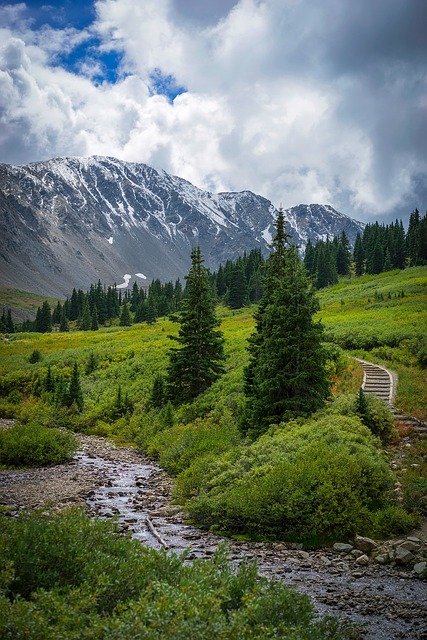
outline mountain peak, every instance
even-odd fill
[[[99,279],[107,284],[121,283],[123,274],[145,273],[148,279],[175,280],[189,271],[191,247],[199,245],[209,268],[216,269],[228,259],[235,259],[245,251],[258,247],[267,255],[274,230],[276,209],[270,201],[250,191],[213,193],[201,189],[181,178],[143,164],[101,156],[63,157],[22,166],[0,165],[0,232],[4,239],[0,252],[0,264],[3,284],[49,295],[67,294],[74,287],[85,288]],[[300,205],[283,211],[294,242],[304,249],[307,242],[340,234],[344,229],[352,243],[363,225],[336,211],[329,205]]]

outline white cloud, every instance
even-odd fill
[[[355,11],[348,18],[339,0],[240,0],[221,20],[197,22],[178,18],[179,2],[170,0],[97,0],[97,21],[87,30],[32,29],[23,4],[1,8],[0,93],[1,161],[24,162],[61,155],[103,154],[151,164],[211,190],[250,189],[288,207],[303,202],[326,202],[358,218],[387,213],[405,203],[416,177],[426,171],[426,137],[419,129],[425,117],[427,77],[424,67],[418,63],[416,47],[406,47],[403,35],[400,54],[387,39],[386,21],[392,25],[390,38],[399,41],[398,24],[406,25],[399,2],[387,0],[390,17],[375,12],[373,24],[368,13]],[[114,84],[93,82],[102,67],[95,57],[80,60],[80,76],[57,66],[60,55],[97,36],[102,51],[119,51],[122,55],[121,76]],[[188,90],[171,101],[156,92],[154,74],[172,77]],[[375,32],[381,32],[381,45],[375,39]]]

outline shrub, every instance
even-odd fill
[[[126,638],[142,638],[153,640],[165,638],[181,638],[231,640],[265,638],[297,638],[301,640],[343,640],[354,637],[350,628],[332,618],[321,618],[315,614],[309,598],[282,583],[259,577],[255,563],[242,563],[237,569],[231,564],[224,547],[220,548],[211,559],[194,561],[190,566],[185,557],[152,550],[136,541],[118,536],[116,525],[100,521],[91,521],[77,510],[53,516],[25,514],[15,519],[0,520],[0,637],[78,640],[85,638],[103,638],[107,640]]]
[[[388,505],[374,513],[372,519],[372,534],[377,537],[381,538],[391,536],[389,535],[406,533],[417,526],[419,522],[419,516],[413,513],[411,514],[406,511],[402,508],[394,505]]]
[[[370,514],[384,502],[387,489],[391,486],[392,478],[386,462],[377,452],[374,438],[358,419],[338,416],[324,416],[300,425],[297,421],[272,430],[251,446],[230,452],[205,469],[198,495],[189,500],[187,507],[195,521],[207,527],[215,526],[235,532],[244,531],[278,538],[322,541],[366,530],[370,522]],[[188,471],[185,477],[187,483],[178,481],[178,487],[189,492],[191,475]]]
[[[374,395],[366,394],[360,389],[358,394],[347,394],[339,396],[327,407],[326,414],[353,416],[358,416],[374,435],[380,438],[382,443],[386,444],[395,437],[397,433],[394,427],[394,420],[393,415],[385,403]]]
[[[30,467],[61,463],[71,460],[77,449],[77,442],[74,436],[70,433],[59,430],[33,425],[26,425],[18,424],[8,429],[0,431],[0,464],[13,467]]]
[[[42,354],[41,353],[38,349],[34,349],[29,358],[29,362],[32,364],[39,362],[42,358]]]

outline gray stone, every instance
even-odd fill
[[[414,565],[414,572],[418,575],[422,575],[425,571],[426,573],[427,566],[427,562],[423,561],[424,562],[420,562]]]
[[[401,546],[396,549],[395,556],[395,560],[397,564],[402,565],[406,565],[410,563],[414,558],[414,555],[408,550]]]
[[[420,547],[420,543],[409,540],[407,540],[402,544],[401,543],[400,547],[412,552],[417,551],[418,551]]]
[[[388,563],[390,559],[388,554],[384,553],[383,553],[375,556],[374,559],[378,564],[386,564]]]
[[[333,550],[338,553],[349,553],[353,550],[353,546],[351,544],[341,543],[335,543],[333,546]]]
[[[356,559],[356,564],[361,566],[365,566],[369,564],[369,559],[367,555],[364,554],[362,555]]]
[[[378,547],[378,544],[373,540],[367,537],[360,536],[356,536],[355,539],[355,545],[356,549],[363,551],[365,553],[371,553],[372,550]]]

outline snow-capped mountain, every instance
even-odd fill
[[[213,194],[196,187],[185,180],[142,164],[125,162],[113,158],[112,157],[61,158],[19,166],[0,164],[0,275],[2,284],[47,295],[69,294],[73,287],[85,288],[99,279],[106,284],[121,283],[125,274],[141,283],[156,278],[166,281],[181,278],[188,272],[191,248],[199,244],[207,266],[214,270],[228,259],[235,259],[245,251],[259,246],[266,255],[273,235],[276,209],[270,201],[249,191]],[[300,205],[285,211],[288,232],[292,234],[294,242],[304,248],[307,241],[339,234],[344,230],[352,243],[363,225],[327,206],[319,205]]]

